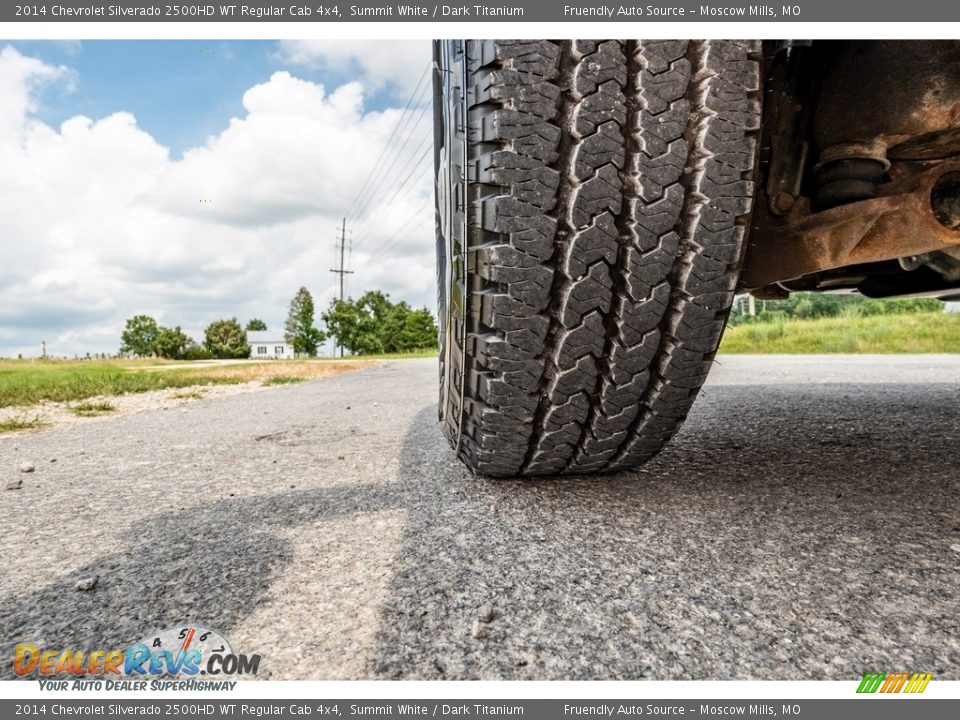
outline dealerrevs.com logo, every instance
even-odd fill
[[[881,693],[888,694],[897,693],[916,694],[923,693],[933,676],[932,673],[912,673],[901,672],[897,673],[866,673],[857,689],[856,693]]]
[[[85,650],[50,648],[42,649],[33,643],[21,643],[15,647],[13,663],[15,675],[40,679],[41,689],[60,690],[73,688],[80,689],[137,690],[149,689],[232,689],[236,681],[222,681],[223,677],[252,676],[257,674],[261,657],[258,653],[249,655],[235,652],[229,640],[219,631],[195,625],[187,625],[169,628],[150,634],[123,650]],[[198,681],[196,676],[206,676],[203,682]],[[186,682],[169,678],[189,678]]]

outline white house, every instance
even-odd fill
[[[272,331],[247,331],[247,340],[250,347],[250,359],[294,359],[294,354],[293,346],[285,340],[283,334]]]

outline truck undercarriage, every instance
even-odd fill
[[[923,295],[942,298],[960,297],[960,43],[949,41],[785,41],[764,43],[765,86],[758,183],[745,261],[738,288],[772,299],[799,290],[855,290],[872,297]]]

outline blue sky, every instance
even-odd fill
[[[268,79],[276,70],[293,69],[298,77],[332,87],[337,86],[356,78],[356,66],[343,68],[290,62],[283,55],[276,41],[116,41],[0,41],[52,65],[65,65],[73,71],[72,91],[66,93],[55,87],[41,89],[36,117],[55,128],[69,117],[79,114],[97,118],[119,111],[131,112],[137,119],[139,126],[169,148],[175,159],[186,149],[203,144],[205,138],[222,130],[230,118],[243,114],[242,97],[245,90]],[[403,89],[395,83],[384,83],[365,97],[365,109],[381,110],[400,97]]]
[[[36,356],[43,341],[54,356],[116,351],[125,320],[143,312],[200,340],[205,326],[218,318],[263,318],[271,328],[282,327],[289,302],[300,286],[309,287],[319,311],[327,307],[337,291],[334,238],[345,214],[354,243],[349,290],[355,296],[376,288],[415,306],[435,307],[431,155],[421,152],[431,139],[430,83],[424,81],[410,112],[405,112],[408,98],[430,67],[429,41],[156,41],[0,42],[0,356]]]

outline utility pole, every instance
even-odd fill
[[[344,301],[344,275],[353,273],[353,271],[347,271],[344,266],[345,259],[346,229],[345,225],[346,221],[344,216],[342,223],[340,242],[340,254],[339,269],[331,269],[331,272],[340,275],[339,301]],[[338,343],[340,347],[340,356],[344,357],[344,350],[342,342],[338,337]]]

